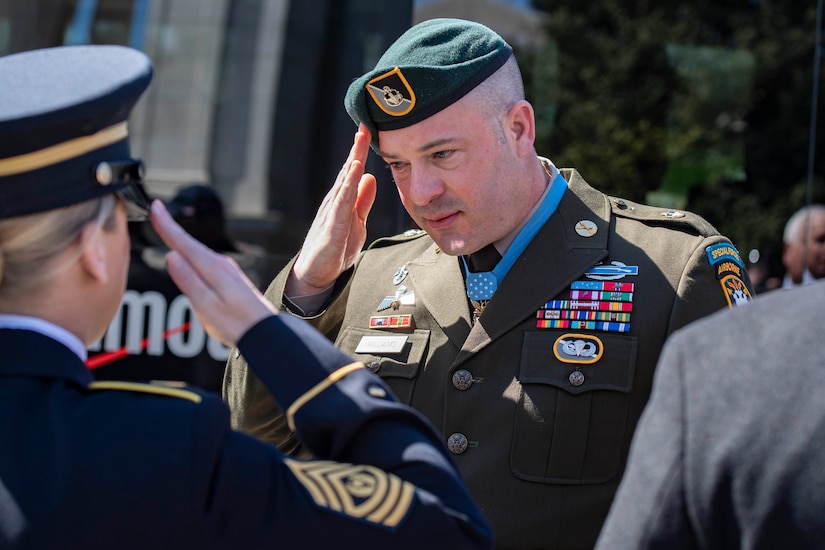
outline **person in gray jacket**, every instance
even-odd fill
[[[821,398],[825,390],[825,370],[822,357],[822,328],[825,317],[825,281],[759,298],[747,307],[718,313],[677,332],[666,344],[656,372],[652,396],[638,426],[625,475],[598,542],[598,549],[683,548],[801,549],[825,547],[825,407]]]

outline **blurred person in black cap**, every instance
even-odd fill
[[[0,548],[186,548],[331,547],[349,539],[362,548],[420,548],[442,543],[459,548],[491,546],[489,531],[438,437],[421,415],[395,401],[384,384],[299,319],[278,315],[231,259],[211,251],[181,230],[158,200],[151,205],[152,225],[170,249],[166,265],[176,284],[187,293],[204,327],[224,344],[238,345],[319,460],[301,461],[283,456],[276,448],[230,430],[227,407],[215,394],[166,386],[94,380],[85,365],[86,347],[102,335],[119,305],[129,265],[128,208],[144,214],[148,205],[140,183],[140,163],[129,155],[127,116],[151,78],[151,63],[141,52],[117,46],[75,46],[38,50],[0,58],[0,266],[0,417]]]
[[[318,212],[298,255],[273,281],[266,294],[275,306],[307,318],[342,349],[367,363],[403,401],[411,404],[436,424],[493,529],[497,545],[503,548],[592,548],[621,477],[634,427],[648,398],[654,368],[665,338],[677,329],[716,310],[750,301],[752,291],[743,262],[734,246],[703,219],[691,213],[652,207],[605,195],[589,185],[575,168],[559,169],[535,151],[535,120],[511,46],[488,27],[468,21],[435,18],[415,25],[390,46],[374,67],[351,83],[343,104],[359,127],[354,148]],[[227,367],[224,390],[236,427],[295,452],[305,452],[264,387],[233,352]],[[388,165],[403,205],[421,230],[378,240],[364,252],[366,220],[375,198],[376,179],[363,171],[370,144]]]
[[[210,187],[200,184],[193,184],[178,189],[174,196],[167,202],[167,209],[176,221],[191,235],[215,251],[224,252],[234,252],[238,250],[226,234],[224,210],[222,202],[217,193]]]
[[[213,250],[228,255],[234,259],[257,287],[263,289],[267,278],[273,275],[264,271],[267,260],[264,248],[249,243],[231,239],[228,233],[222,198],[213,188],[202,184],[191,184],[178,189],[166,205],[171,215],[188,233]]]
[[[178,288],[167,272],[164,259],[168,250],[145,222],[129,222],[132,252],[126,290],[121,306],[103,337],[90,348],[89,366],[99,380],[164,381],[189,384],[210,391],[219,392],[230,350],[206,332],[194,313],[188,299]],[[167,203],[167,209],[176,221],[192,236],[213,250],[231,256],[257,288],[261,288],[262,272],[267,259],[262,248],[245,243],[235,243],[228,237],[222,201],[213,188],[200,184],[181,187]]]

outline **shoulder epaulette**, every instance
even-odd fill
[[[202,400],[202,396],[196,392],[185,389],[154,384],[150,384],[122,381],[96,381],[89,384],[88,389],[93,390],[110,390],[143,393],[172,397],[188,400],[199,404]]]
[[[426,231],[419,229],[410,229],[400,234],[384,237],[377,239],[370,244],[368,248],[378,248],[409,241],[415,240],[427,235]]]
[[[719,234],[716,228],[700,216],[688,211],[651,206],[637,203],[624,199],[614,197],[610,197],[611,204],[614,215],[637,220],[647,223],[666,225],[677,229],[690,231],[703,236],[711,236]]]

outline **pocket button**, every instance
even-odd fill
[[[452,453],[457,455],[465,452],[468,446],[468,439],[464,434],[460,433],[454,433],[447,439],[447,444],[448,448]]]
[[[455,388],[462,391],[466,390],[471,387],[473,383],[473,379],[471,374],[468,370],[464,369],[460,369],[453,374],[452,378],[452,382]]]
[[[585,377],[582,372],[577,370],[570,373],[568,379],[571,385],[578,387],[582,385],[585,381]]]

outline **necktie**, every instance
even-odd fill
[[[501,259],[501,256],[492,244],[491,244],[484,247],[478,251],[472,254],[467,257],[467,262],[470,273],[492,271]]]

